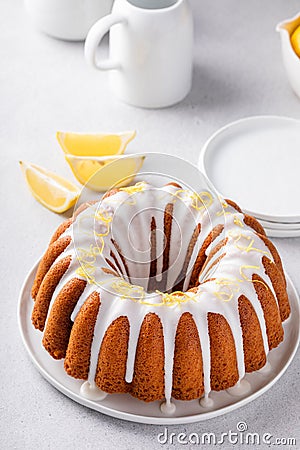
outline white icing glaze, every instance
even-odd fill
[[[96,383],[91,384],[87,381],[83,382],[80,388],[80,394],[84,397],[90,400],[95,401],[101,401],[105,399],[108,394],[98,388],[95,384]]]
[[[263,375],[267,375],[271,373],[273,369],[272,366],[268,360],[265,365],[260,369],[256,372],[261,374]]]
[[[166,402],[161,403],[160,408],[161,412],[166,415],[173,415],[176,411],[176,407],[174,403],[170,401],[166,401]]]
[[[250,392],[251,390],[251,386],[249,382],[245,379],[241,379],[236,385],[226,390],[231,396],[237,397],[242,396]]]
[[[204,408],[212,408],[214,406],[214,402],[210,397],[206,396],[202,397],[199,401],[199,404]]]
[[[239,377],[239,383],[228,391],[232,395],[240,395],[249,389],[248,383],[243,378],[245,374],[242,332],[239,319],[238,300],[243,293],[250,300],[258,318],[261,329],[265,352],[269,351],[264,315],[252,282],[252,274],[258,274],[276,298],[271,281],[265,272],[262,262],[263,254],[273,260],[268,248],[250,227],[244,224],[243,215],[219,199],[208,197],[208,206],[204,208],[191,192],[174,186],[159,188],[143,183],[139,189],[132,188],[122,190],[98,203],[89,207],[79,215],[74,223],[62,236],[71,236],[73,242],[60,256],[58,260],[68,255],[72,256],[72,262],[55,291],[50,307],[64,284],[73,278],[87,279],[87,286],[70,317],[74,321],[82,305],[93,291],[99,291],[101,302],[94,331],[88,382],[83,384],[82,395],[88,396],[95,388],[95,377],[99,352],[105,332],[111,323],[120,316],[127,316],[130,325],[126,377],[127,383],[132,381],[134,371],[135,353],[141,325],[145,316],[150,312],[157,314],[162,324],[164,337],[165,368],[165,401],[160,408],[167,414],[172,414],[175,407],[171,402],[173,362],[176,329],[181,316],[185,312],[191,313],[197,327],[202,350],[205,396],[199,401],[203,407],[211,407],[211,401],[208,397],[210,390],[210,343],[207,316],[209,312],[223,315],[231,328],[235,344]],[[193,295],[193,300],[163,304],[164,296],[159,292],[147,293],[147,289],[151,263],[150,226],[153,216],[156,223],[156,244],[157,270],[155,278],[159,289],[164,279],[162,272],[165,240],[163,235],[165,206],[169,203],[173,204],[171,237],[170,242],[169,265],[164,292],[172,289],[182,270],[191,238],[196,226],[201,223],[201,229],[193,250],[184,279],[183,290],[187,289],[197,255],[210,231],[218,224],[224,225],[224,230],[206,249],[207,257],[222,239],[227,238],[226,246],[220,248],[205,267],[199,277],[200,285],[197,293]],[[107,259],[113,264],[119,277],[103,272],[102,268],[111,269]],[[134,290],[122,281],[143,287]],[[222,254],[226,254],[218,263],[214,264]]]

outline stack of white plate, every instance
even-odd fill
[[[257,116],[239,120],[220,129],[206,142],[200,154],[199,161],[199,167],[215,187],[219,194],[226,198],[234,200],[244,211],[257,218],[264,227],[268,236],[279,237],[295,237],[300,236],[300,121],[290,118],[274,116]]]

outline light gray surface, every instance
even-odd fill
[[[89,448],[94,449],[135,449],[168,448],[157,443],[157,435],[164,428],[120,421],[87,409],[66,398],[43,379],[31,363],[20,340],[16,319],[17,298],[25,275],[44,249],[50,235],[63,218],[46,210],[33,199],[26,187],[17,163],[18,159],[28,160],[42,165],[73,179],[55,139],[55,130],[118,130],[136,128],[139,134],[131,147],[133,151],[159,151],[184,156],[196,164],[200,147],[212,132],[230,121],[253,114],[280,114],[300,118],[300,102],[289,88],[281,62],[279,37],[275,32],[276,23],[297,13],[300,9],[300,2],[296,0],[253,0],[246,2],[235,0],[214,1],[208,0],[192,0],[196,25],[195,70],[193,90],[186,100],[173,108],[156,111],[140,110],[118,103],[108,92],[106,75],[92,71],[84,64],[82,44],[56,41],[33,30],[25,14],[20,0],[11,1],[0,0],[0,77],[1,219],[1,266],[0,341],[1,345],[0,386],[0,447],[4,449],[64,448],[69,449]],[[268,432],[277,437],[296,437],[300,449],[299,418],[299,351],[294,361],[284,376],[270,391],[252,403],[228,415],[197,424],[169,427],[170,433],[212,431],[218,435],[231,429],[235,431],[238,421],[246,421],[250,431],[262,434]],[[300,239],[274,239],[281,253],[287,270],[299,291],[299,261]],[[249,445],[236,445],[232,448],[253,448]],[[188,447],[176,444],[168,447],[175,448]],[[228,445],[214,448],[231,448]]]

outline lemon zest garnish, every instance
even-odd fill
[[[207,208],[213,203],[213,199],[212,195],[208,192],[207,191],[203,191],[199,193],[193,192],[189,190],[185,189],[179,189],[172,195],[175,197],[182,200],[187,199],[191,200],[191,204],[190,206],[198,211],[200,211]]]
[[[137,182],[135,185],[127,187],[121,188],[118,189],[121,191],[127,192],[130,196],[131,196],[136,193],[140,192],[144,192],[145,189],[147,184],[147,183],[143,181],[141,182]],[[126,204],[130,206],[132,206],[136,205],[136,199],[133,197],[129,197],[128,199],[124,201],[124,204]]]
[[[225,302],[229,302],[233,297],[234,294],[232,292],[218,291],[219,292],[215,291],[214,294],[218,299]]]
[[[88,281],[89,284],[95,284],[95,279],[94,275],[95,271],[95,267],[93,266],[84,265],[84,268],[83,266],[79,267],[76,271],[76,274],[84,278]]]
[[[138,192],[142,192],[145,190],[146,184],[143,180],[142,182],[137,182],[135,185],[127,187],[119,188],[120,191],[124,191],[128,193],[129,194],[133,194]]]
[[[242,221],[235,215],[234,218],[233,223],[234,221],[234,224],[242,228],[244,228],[244,225]]]
[[[224,216],[228,215],[232,215],[233,214],[229,211],[225,211],[224,209],[221,210],[216,213],[216,216],[220,217],[220,216],[224,215]]]
[[[267,251],[266,251],[253,247],[254,241],[254,239],[253,238],[247,247],[244,247],[236,245],[236,246],[239,250],[247,252],[254,251],[264,254],[269,255],[270,257],[270,253]]]
[[[96,220],[101,221],[105,223],[110,223],[112,220],[112,216],[111,216],[109,211],[101,208],[102,209],[97,210],[94,217],[95,217]]]
[[[234,294],[235,293],[239,292],[240,288],[239,289],[239,284],[240,280],[231,279],[227,278],[220,278],[215,281],[216,284],[222,286],[222,287],[227,290],[213,292],[215,293],[213,294],[220,300],[225,301],[229,301],[233,298]]]
[[[161,295],[162,301],[162,303],[157,305],[175,306],[173,305],[181,306],[181,304],[186,303],[189,301],[197,301],[197,294],[188,292],[176,291],[175,291],[171,293],[163,293],[159,291],[155,291]]]
[[[104,237],[106,237],[110,232],[110,222],[111,224],[113,218],[107,210],[100,208],[95,214],[95,219],[96,221],[102,223],[100,224],[104,226],[104,231],[102,232],[98,232],[94,231],[95,236],[99,238],[100,243],[99,252],[101,255],[103,252],[105,243],[104,242]]]
[[[140,302],[144,299],[145,295],[145,292],[142,286],[134,285],[131,284],[127,282],[123,279],[118,279],[111,284],[111,288],[117,293],[121,295],[120,299],[124,300],[125,299],[129,299],[136,302]],[[136,294],[140,297],[135,297],[134,294]]]
[[[197,301],[197,294],[193,293],[178,291],[171,293],[164,293],[160,291],[155,291],[156,294],[160,295],[161,301],[156,303],[151,302],[146,300],[144,288],[141,286],[131,284],[127,282],[123,279],[117,278],[110,286],[116,293],[120,295],[120,300],[125,300],[129,299],[135,302],[148,306],[158,307],[163,306],[178,306],[189,301]]]
[[[228,235],[235,240],[234,241],[235,246],[238,250],[247,252],[254,251],[267,255],[270,258],[272,258],[271,254],[268,251],[260,249],[253,247],[255,240],[249,236],[242,233],[237,233],[230,231],[229,230]],[[244,246],[242,245],[238,245],[238,242],[242,239],[244,239],[251,242],[249,244]]]
[[[255,269],[259,270],[260,268],[260,266],[248,265],[242,265],[239,270],[240,274],[245,281],[251,281],[252,283],[252,279],[249,279],[245,273],[242,271],[245,269]]]
[[[258,280],[254,280],[248,277],[244,272],[244,270],[249,269],[255,269],[259,270],[261,266],[249,265],[241,265],[239,271],[242,278],[241,279],[237,278],[230,279],[228,278],[222,278],[214,280],[216,284],[222,287],[222,290],[214,292],[214,295],[220,300],[227,302],[231,300],[236,293],[240,291],[240,284],[244,282],[259,283],[263,285],[267,290],[269,289],[268,285],[262,281]]]
[[[77,250],[77,259],[80,264],[80,267],[76,269],[76,273],[80,276],[84,278],[91,284],[96,282],[94,275],[96,270],[96,266],[95,265],[97,258],[101,253],[101,251],[98,246],[94,246],[91,244],[89,249],[79,248]]]

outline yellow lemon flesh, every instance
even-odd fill
[[[28,185],[33,195],[39,202],[52,211],[58,213],[62,213],[75,205],[80,193],[80,189],[76,186],[64,178],[37,165],[30,163],[20,161],[20,165]]]
[[[291,37],[291,43],[294,50],[298,57],[300,58],[300,27],[299,25],[293,33]]]
[[[64,155],[78,181],[82,184],[91,189],[97,191],[106,191],[113,187],[122,187],[130,184],[141,167],[144,161],[145,157],[141,155],[121,155],[117,157],[80,157],[72,155]]]
[[[94,156],[117,155],[123,154],[128,144],[136,135],[136,131],[131,131],[115,134],[88,134],[68,132],[62,132],[58,131],[56,134],[57,140],[65,153],[77,156]]]

